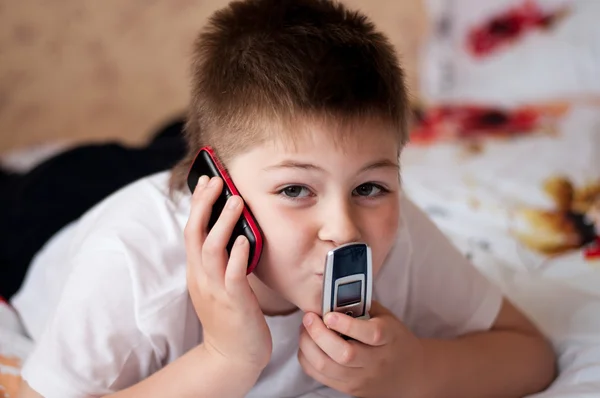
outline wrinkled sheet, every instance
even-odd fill
[[[600,397],[600,259],[586,259],[585,252],[589,245],[562,248],[550,253],[529,245],[523,235],[537,239],[545,235],[560,240],[571,230],[568,221],[559,226],[537,225],[521,215],[528,212],[547,214],[561,218],[563,214],[551,192],[543,190],[547,181],[558,177],[569,182],[575,191],[583,191],[600,182],[600,108],[596,104],[564,104],[558,116],[522,131],[465,131],[457,119],[432,122],[406,149],[402,158],[402,176],[405,193],[424,209],[464,254],[469,256],[478,268],[501,287],[507,296],[536,322],[551,340],[559,356],[561,375],[550,389],[535,398]]]

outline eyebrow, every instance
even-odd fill
[[[297,169],[313,171],[325,172],[324,169],[316,165],[309,163],[300,162],[289,160],[285,160],[275,165],[269,166],[264,168],[265,171],[283,169]],[[369,164],[364,167],[359,171],[360,173],[371,170],[385,168],[399,169],[399,164],[388,159],[382,159]]]

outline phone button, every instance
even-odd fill
[[[352,317],[353,315],[353,311],[346,311],[345,314]]]

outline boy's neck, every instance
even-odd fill
[[[264,315],[269,316],[284,316],[295,312],[299,309],[294,305],[283,298],[259,280],[254,274],[249,274],[248,279],[250,285],[256,296],[261,309]]]

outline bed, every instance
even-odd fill
[[[550,130],[513,133],[503,131],[475,133],[467,139],[450,134],[433,133],[422,126],[415,128],[415,138],[406,149],[402,158],[402,177],[405,191],[488,277],[501,286],[505,293],[538,324],[551,340],[559,355],[561,374],[555,384],[538,398],[597,397],[600,390],[600,258],[585,258],[586,247],[565,247],[560,244],[563,230],[547,230],[545,225],[537,225],[521,213],[547,211],[560,217],[561,211],[543,185],[553,176],[561,175],[582,192],[594,190],[594,177],[600,182],[600,167],[588,168],[585,164],[598,161],[600,130],[600,106],[593,104],[575,104],[563,109]],[[5,303],[0,302],[0,398],[18,385],[19,368],[32,346],[16,316]],[[12,152],[2,157],[3,164],[13,169],[25,171],[47,157],[65,148],[65,144],[55,143]],[[547,153],[532,161],[532,153],[542,149]],[[424,112],[436,113],[440,110],[433,107]],[[595,156],[590,149],[590,142],[595,143]],[[510,115],[510,109],[501,108]]]

